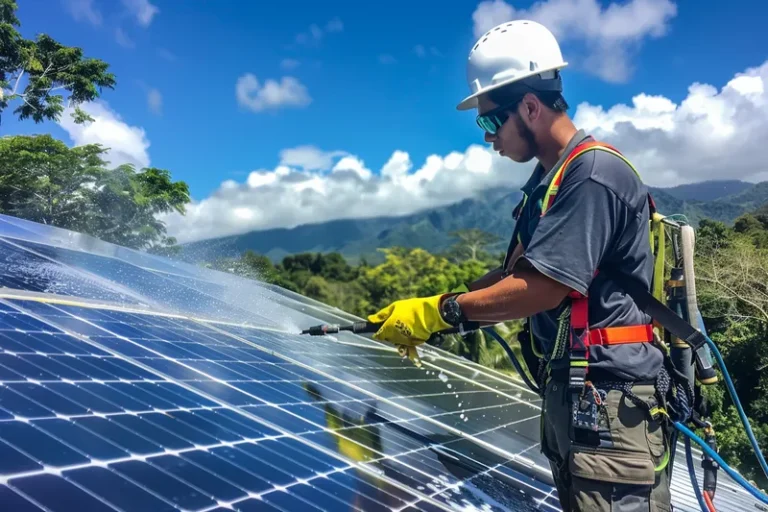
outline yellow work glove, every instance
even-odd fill
[[[382,323],[380,329],[373,335],[374,339],[390,342],[397,346],[401,356],[408,356],[414,363],[419,364],[415,346],[424,343],[435,332],[451,328],[452,326],[444,321],[439,311],[440,301],[444,294],[423,298],[414,298],[396,301],[372,315],[368,316],[368,321],[374,323]]]

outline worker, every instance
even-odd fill
[[[477,123],[485,132],[485,140],[501,155],[521,164],[536,159],[535,167],[524,186],[511,241],[503,264],[468,286],[466,291],[398,300],[367,318],[382,325],[373,338],[413,350],[433,333],[472,321],[486,325],[526,318],[527,340],[543,367],[529,369],[539,377],[542,400],[541,450],[550,463],[561,506],[565,511],[670,511],[668,427],[659,414],[648,413],[656,398],[655,384],[663,365],[663,354],[654,343],[650,320],[616,284],[616,276],[650,287],[654,269],[648,226],[651,209],[647,188],[618,149],[587,151],[594,138],[575,126],[567,114],[568,106],[563,95],[561,70],[566,66],[557,40],[547,28],[533,21],[519,20],[498,25],[480,37],[468,56],[468,80],[471,94],[458,104],[458,110],[477,109]]]

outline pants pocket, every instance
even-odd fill
[[[618,512],[649,512],[652,508],[652,493],[656,479],[653,463],[649,458],[635,453],[613,450],[609,453],[600,452],[593,449],[574,446],[569,459],[569,468],[572,475],[570,503],[573,511]]]
[[[569,468],[572,475],[584,479],[597,480],[622,484],[647,485],[653,485],[655,481],[655,474],[653,462],[648,456],[643,456],[637,453],[613,450],[608,453],[590,448],[573,445],[569,459]]]

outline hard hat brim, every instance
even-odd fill
[[[486,87],[464,98],[456,107],[457,110],[464,111],[479,107],[478,106],[478,98],[482,95],[505,86],[545,72],[563,68],[567,66],[568,62],[564,62],[559,65],[550,67],[550,68],[538,69],[525,75],[519,75],[509,79]]]

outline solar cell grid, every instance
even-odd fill
[[[87,245],[87,251],[95,255],[113,257],[140,266],[163,272],[171,272],[187,276],[193,276],[197,270],[194,266],[172,261],[161,257],[103,241],[81,233],[77,233],[48,224],[41,224],[6,215],[0,213],[0,233],[6,238],[12,238],[21,243],[28,241],[80,250]]]
[[[122,260],[26,240],[16,240],[14,249],[18,254],[16,259],[24,262],[31,276],[47,275],[40,270],[43,263],[55,270],[47,292],[60,293],[53,287],[58,286],[58,274],[71,267],[66,273],[71,275],[63,276],[62,282],[68,295],[83,296],[112,301],[125,305],[139,303],[135,298],[121,301],[99,292],[101,288],[111,287],[116,293],[120,290],[130,290],[130,296],[143,298],[141,305],[157,305],[167,310],[182,311],[198,316],[208,316],[222,319],[235,318],[240,322],[247,321],[266,326],[275,325],[272,320],[263,315],[248,309],[244,309],[238,304],[224,300],[222,295],[199,287],[192,288],[173,279],[171,274],[154,272]],[[87,276],[98,276],[98,281],[90,278],[90,288],[80,289],[81,285],[89,283]],[[0,253],[5,253],[5,247],[0,246]],[[33,289],[22,285],[21,289]],[[264,307],[270,306],[265,302]]]
[[[84,296],[99,300],[109,301],[119,304],[138,303],[127,295],[108,288],[105,283],[98,283],[79,272],[75,272],[59,263],[23,249],[15,243],[0,239],[0,288],[23,290],[41,293],[48,293],[69,296]]]
[[[86,346],[100,345],[106,355],[89,356],[131,373],[120,378],[96,379],[86,373],[87,380],[40,382],[37,386],[67,385],[114,407],[110,412],[60,415],[48,410],[31,419],[31,427],[71,449],[60,456],[68,481],[95,492],[116,477],[139,486],[150,498],[168,501],[161,488],[149,489],[142,479],[161,467],[144,465],[169,450],[186,461],[179,466],[213,470],[228,485],[253,493],[264,493],[276,486],[296,499],[290,488],[300,483],[307,497],[319,492],[332,502],[349,492],[372,507],[407,508],[412,503],[424,505],[428,495],[417,490],[433,488],[434,502],[454,503],[457,498],[450,486],[458,486],[464,477],[451,474],[423,441],[424,436],[446,431],[398,408],[377,404],[377,399],[335,380],[326,378],[206,326],[181,319],[66,306],[36,306],[36,312],[55,323],[73,313],[97,325],[106,324],[114,330],[90,336],[90,343],[76,342]],[[375,465],[392,482],[400,482],[418,491],[410,492],[382,482],[347,462],[303,445],[299,452],[310,456],[296,460],[296,452],[275,443],[302,438],[348,458],[352,454]],[[312,460],[339,475],[316,483],[316,471],[307,463]],[[87,461],[97,453],[108,456],[110,475],[101,475],[102,467]],[[178,378],[164,375],[152,361],[164,361],[166,368],[185,368]],[[123,322],[131,327],[132,338],[117,333]],[[289,502],[280,493],[280,499],[263,499],[279,507]],[[252,498],[236,501],[236,508],[246,510]],[[223,476],[222,470],[232,475],[247,489]],[[239,404],[250,417],[244,416],[231,407]],[[473,500],[474,496],[461,489],[462,499]],[[391,427],[396,425],[407,425],[406,434]],[[273,422],[275,430],[255,419]],[[41,474],[32,472],[25,477],[26,481]],[[204,390],[207,399],[190,389]],[[162,479],[149,479],[156,488]],[[391,490],[380,497],[382,486]],[[444,437],[446,446],[456,439]],[[46,358],[65,357],[45,353]],[[86,460],[74,460],[73,452]],[[133,353],[132,362],[123,357]],[[373,478],[376,485],[363,483]],[[120,341],[105,344],[107,338]],[[117,499],[99,495],[101,500]],[[185,406],[174,406],[186,400]]]

